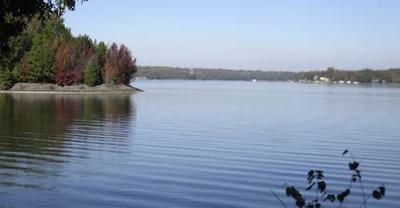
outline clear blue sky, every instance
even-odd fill
[[[65,14],[65,21],[74,34],[87,34],[95,39],[110,42],[124,43],[131,48],[140,65],[158,65],[171,66],[243,69],[278,70],[300,70],[323,69],[329,66],[345,69],[357,69],[369,67],[378,68],[400,67],[400,0],[255,0],[90,0],[77,7],[76,11]]]

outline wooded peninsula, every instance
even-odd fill
[[[66,9],[74,10],[76,1],[33,1],[28,4],[21,1],[6,1],[1,7],[0,23],[1,27],[0,36],[0,90],[22,91],[28,89],[32,91],[110,91],[126,89],[137,70],[136,61],[127,47],[123,44],[119,45],[115,43],[107,44],[92,39],[86,35],[73,36],[69,28],[65,26],[62,16]],[[19,83],[15,88],[13,89],[15,83]]]

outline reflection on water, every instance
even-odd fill
[[[90,151],[102,151],[121,152],[121,149],[111,147],[116,141],[108,142],[107,134],[111,129],[112,139],[126,138],[132,129],[126,127],[136,116],[136,110],[130,95],[70,95],[20,94],[7,94],[0,97],[0,186],[6,186],[47,189],[46,184],[31,179],[42,179],[48,177],[56,177],[63,174],[61,170],[64,163],[70,162],[72,158],[87,158]],[[119,128],[130,131],[114,131]],[[23,178],[29,178],[26,182]]]

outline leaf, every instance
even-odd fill
[[[334,202],[336,198],[334,194],[328,194],[324,200],[324,201],[328,200],[332,202]]]
[[[385,196],[385,188],[382,184],[382,186],[378,187],[380,192],[382,196]]]
[[[307,179],[309,182],[310,184],[312,179],[313,179],[314,175],[314,170],[310,170],[307,175],[308,175],[308,179]]]
[[[305,206],[305,202],[304,199],[298,199],[300,200],[296,200],[296,205],[300,208],[304,207]]]
[[[348,153],[348,149],[344,150],[345,151],[341,154],[343,155],[346,155]]]
[[[319,180],[323,179],[324,175],[323,174],[324,171],[320,170],[316,170],[317,174],[317,177]]]
[[[308,173],[308,177],[310,177],[314,175],[314,170],[311,169]]]
[[[358,166],[359,168],[359,163],[355,161],[354,162],[350,162],[349,165],[349,169],[353,171],[357,170]]]
[[[326,183],[324,181],[320,181],[319,183],[318,181],[318,189],[321,191],[319,192],[324,192],[326,189]]]
[[[355,175],[360,179],[362,179],[361,172],[361,170],[357,170],[359,169],[355,170],[356,173],[353,175]]]
[[[375,190],[374,190],[372,194],[375,199],[380,200],[382,197],[382,195],[379,191]]]
[[[338,202],[339,201],[342,203],[343,202],[345,197],[341,194],[337,195]]]
[[[288,197],[292,196],[293,192],[294,191],[290,188],[292,187],[287,186],[289,187],[286,187],[286,193],[287,197]]]
[[[303,200],[304,202],[304,199],[300,192],[293,186],[288,186],[286,189],[286,195],[289,197],[291,197],[297,201],[299,200]]]
[[[345,197],[347,197],[350,193],[350,189],[346,189],[344,193]]]
[[[338,195],[337,196],[338,201],[340,201],[342,203],[346,197],[350,194],[350,189],[348,189],[346,190],[340,194]]]
[[[357,177],[356,177],[353,175],[351,179],[354,184],[357,180]]]

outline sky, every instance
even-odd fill
[[[78,3],[76,10],[65,14],[65,22],[74,35],[85,34],[99,41],[104,41],[109,44],[113,42],[127,45],[137,59],[139,65],[238,69],[299,71],[306,70],[321,70],[331,66],[342,69],[357,69],[368,68],[381,69],[395,67],[400,67],[400,0],[394,0],[111,0],[90,0],[82,4]]]

